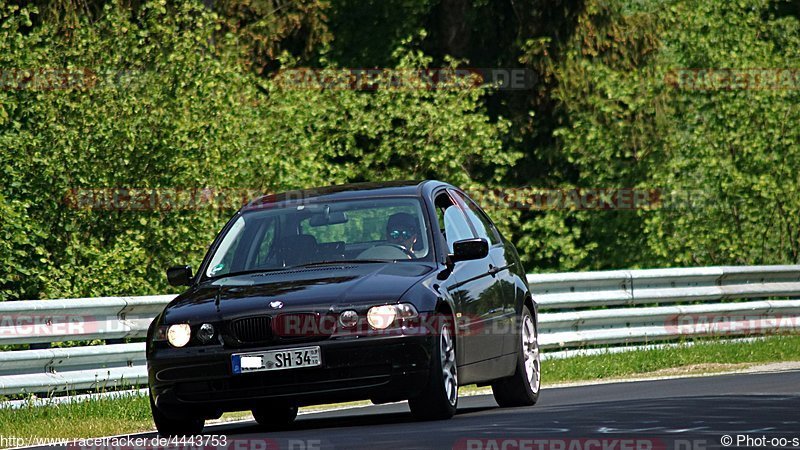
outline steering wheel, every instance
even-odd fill
[[[358,259],[399,259],[400,256],[404,256],[409,259],[413,259],[414,255],[404,247],[398,244],[387,243],[384,243],[368,248],[358,255]]]
[[[414,254],[403,246],[398,244],[388,243],[384,243],[386,244],[382,244],[379,246],[388,246],[396,248],[400,250],[405,254],[407,255],[409,259],[413,259],[415,258]]]

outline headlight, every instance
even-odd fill
[[[385,329],[394,324],[397,319],[402,320],[417,317],[418,314],[416,309],[412,304],[405,304],[376,306],[369,309],[367,313],[367,320],[370,326],[374,329],[381,330]]]
[[[189,341],[191,337],[191,327],[187,324],[176,324],[168,327],[167,333],[167,339],[170,344],[175,347],[182,347],[186,345]]]
[[[373,307],[368,310],[367,317],[368,323],[372,328],[380,330],[388,328],[394,321],[396,317],[396,308],[392,305],[385,305],[383,306],[379,306]]]

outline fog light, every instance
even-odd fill
[[[175,347],[182,347],[186,345],[189,341],[191,337],[191,327],[187,324],[176,324],[169,327],[167,333],[167,338],[170,344]]]
[[[352,310],[346,310],[340,314],[339,319],[339,323],[342,327],[347,328],[351,328],[356,326],[358,321],[358,315],[356,311]]]
[[[215,332],[214,326],[208,323],[202,324],[197,333],[197,337],[201,342],[206,343],[210,342],[213,339]]]

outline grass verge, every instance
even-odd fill
[[[92,398],[85,401],[67,404],[23,407],[18,409],[0,409],[0,436],[29,440],[36,438],[82,438],[113,435],[143,431],[152,429],[153,425],[149,405],[149,399],[145,394],[122,398]]]
[[[729,369],[731,365],[749,365],[768,362],[793,361],[800,359],[800,336],[782,335],[747,341],[734,341],[714,340],[696,341],[691,345],[681,345],[677,347],[654,348],[613,354],[574,357],[565,359],[544,361],[542,371],[544,385],[572,382],[655,375],[679,374],[685,371],[672,369],[687,369],[707,367],[707,372],[717,372]]]
[[[798,360],[800,353],[800,336],[773,336],[767,338],[746,342],[702,341],[673,348],[658,348],[603,355],[583,356],[543,362],[543,382],[545,386],[556,384],[581,381],[591,381],[642,376],[708,372],[717,372],[762,363]],[[23,438],[81,438],[113,435],[153,430],[147,396],[137,396],[123,399],[93,399],[79,403],[15,409],[0,409],[0,436]],[[470,386],[461,387],[462,395],[486,391]],[[361,406],[368,402],[353,402],[334,406]],[[247,417],[239,412],[225,416],[232,419]],[[303,410],[321,410],[319,406]]]

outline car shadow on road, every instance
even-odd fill
[[[691,435],[719,437],[720,433],[764,432],[769,433],[791,433],[800,428],[800,414],[796,406],[800,397],[783,395],[744,395],[740,396],[698,396],[629,400],[622,399],[561,405],[541,404],[533,407],[517,408],[501,408],[484,403],[467,404],[460,408],[456,417],[448,421],[416,422],[404,404],[385,405],[301,416],[294,424],[283,430],[265,431],[254,423],[207,427],[205,433],[223,433],[233,437],[245,435],[260,435],[280,437],[301,436],[305,437],[322,436],[334,443],[338,434],[343,438],[352,434],[352,428],[365,427],[375,432],[391,430],[396,436],[406,436],[410,439],[421,436],[428,430],[437,430],[437,439],[453,442],[474,432],[475,436],[516,437],[586,437],[602,435],[613,436],[664,436]]]
[[[288,432],[329,428],[342,428],[351,427],[418,423],[411,414],[406,402],[398,403],[306,414],[301,414],[293,424],[279,430],[272,430],[272,432]],[[229,435],[235,435],[265,432],[263,428],[253,422],[246,423],[222,424],[206,427],[204,434],[210,434],[223,432]],[[499,408],[492,400],[486,400],[485,395],[482,399],[467,397],[461,399],[456,416],[478,413]]]

